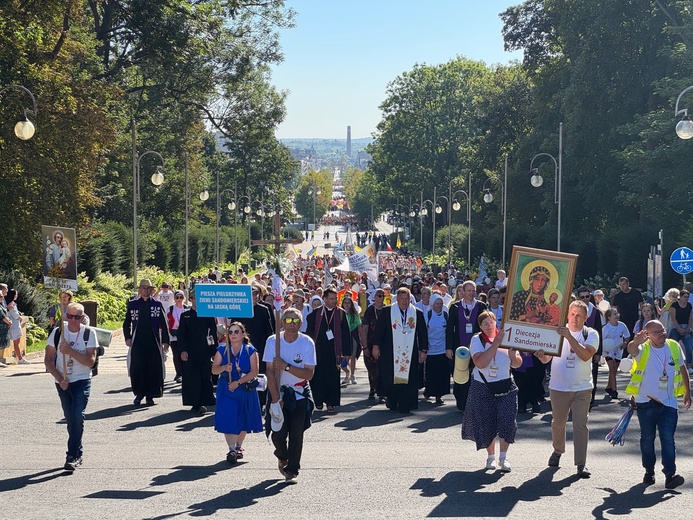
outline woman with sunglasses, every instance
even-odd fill
[[[225,345],[218,347],[212,365],[212,373],[220,376],[217,387],[217,404],[215,416],[215,430],[224,434],[228,447],[227,461],[232,464],[243,457],[242,443],[247,433],[261,432],[263,428],[258,392],[254,389],[244,388],[244,384],[253,381],[259,374],[259,356],[257,350],[250,344],[244,325],[234,320],[228,327],[228,339]],[[219,326],[222,336],[226,332],[223,325]]]
[[[170,306],[167,312],[167,317],[170,334],[170,344],[173,354],[173,359],[175,371],[175,376],[174,381],[179,384],[182,380],[182,375],[183,371],[182,362],[180,357],[181,351],[178,346],[177,335],[180,322],[180,318],[183,313],[190,309],[190,306],[185,304],[185,294],[181,289],[174,291],[174,305]]]

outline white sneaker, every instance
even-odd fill
[[[496,463],[495,459],[491,458],[488,458],[486,462],[485,470],[495,470],[496,468]]]
[[[357,383],[355,377],[353,376],[350,377],[350,382],[351,384],[355,384]]]
[[[31,364],[31,362],[24,357],[18,361],[18,364]]]
[[[508,460],[506,459],[500,459],[499,463],[499,467],[500,471],[505,472],[511,472],[512,469],[510,464]]]
[[[0,362],[0,368],[6,368],[7,366],[7,364]]]
[[[349,377],[345,377],[341,384],[343,386],[348,385],[350,380],[349,381]]]

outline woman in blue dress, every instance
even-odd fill
[[[244,388],[244,384],[253,381],[259,374],[259,357],[256,349],[249,342],[244,325],[238,322],[232,322],[228,327],[228,341],[221,342],[226,336],[223,325],[219,327],[220,345],[215,355],[211,372],[220,376],[217,386],[217,398],[215,418],[215,430],[224,434],[228,447],[227,461],[232,464],[243,457],[242,443],[247,433],[263,432],[261,412],[257,390]]]

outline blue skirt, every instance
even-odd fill
[[[215,431],[226,434],[240,434],[241,432],[254,433],[263,431],[262,418],[258,394],[257,390],[247,391],[240,387],[232,392],[228,389],[228,379],[220,378],[217,385],[217,399],[215,417]]]

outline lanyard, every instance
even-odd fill
[[[462,302],[463,313],[466,321],[468,322],[470,320],[471,314],[474,308],[475,302],[469,308]]]
[[[328,331],[329,330],[331,330],[331,324],[334,318],[334,315],[336,311],[336,308],[332,309],[332,313],[329,319],[327,319],[326,310],[326,309],[323,305],[323,310],[322,315],[325,319]]]

